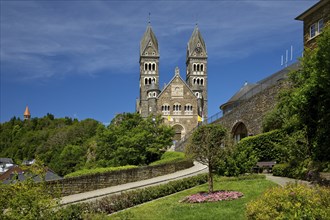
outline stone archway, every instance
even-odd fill
[[[175,124],[173,127],[173,128],[175,132],[174,138],[173,139],[174,141],[178,141],[182,139],[181,138],[185,135],[184,127],[183,126],[179,124]]]
[[[232,130],[232,136],[235,143],[239,142],[242,139],[248,136],[248,132],[247,128],[243,122],[239,122],[235,124]]]

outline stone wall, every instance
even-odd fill
[[[277,97],[281,88],[287,87],[287,83],[283,82],[280,82],[268,88],[246,100],[240,102],[238,106],[234,108],[231,112],[227,113],[219,119],[212,123],[221,123],[231,134],[233,131],[233,129],[236,124],[242,122],[247,127],[248,135],[254,135],[262,133],[262,121],[266,113],[273,109],[277,102]]]
[[[148,179],[159,176],[164,175],[188,168],[193,166],[193,162],[189,160],[182,161],[171,163],[154,166],[150,166],[140,167],[126,170],[114,171],[106,173],[89,175],[77,177],[67,178],[59,180],[46,182],[50,188],[60,188],[63,196],[75,194],[90,191],[108,187],[127,183],[137,181]]]

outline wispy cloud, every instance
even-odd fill
[[[15,2],[1,1],[1,74],[9,80],[42,80],[55,77],[65,77],[72,74],[97,75],[103,72],[112,73],[135,73],[138,60],[138,52],[139,42],[146,27],[148,11],[152,12],[152,23],[160,44],[162,63],[175,63],[184,58],[186,44],[191,34],[195,21],[199,23],[208,47],[209,54],[213,55],[212,59],[233,58],[248,56],[256,51],[264,49],[266,44],[268,48],[277,46],[272,37],[280,31],[283,36],[290,33],[290,26],[297,11],[302,12],[312,2],[279,1],[233,1],[214,1],[209,2],[199,1],[188,2],[184,1],[155,2],[149,1],[138,2],[134,1],[125,2],[115,1],[62,1],[58,2],[48,1],[13,1]]]

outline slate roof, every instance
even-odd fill
[[[0,158],[0,164],[13,164],[13,160],[10,158]]]
[[[153,46],[154,47],[156,51],[156,55],[160,54],[159,53],[158,46],[158,42],[156,37],[153,31],[152,30],[151,25],[149,24],[140,42],[140,56],[142,56],[144,52],[150,41],[152,42]]]
[[[198,42],[200,42],[201,45],[207,54],[206,45],[202,36],[197,25],[196,25],[194,30],[191,36],[187,46],[188,54],[188,56],[192,56],[192,54],[195,49]]]
[[[297,62],[261,80],[254,84],[252,83],[245,83],[243,87],[237,92],[225,103],[220,106],[220,110],[224,110],[224,107],[228,106],[240,100],[243,100],[252,96],[251,93],[255,95],[256,94],[260,92],[269,86],[273,85],[282,80],[286,78],[290,71],[298,70],[300,68],[300,64],[301,63]]]

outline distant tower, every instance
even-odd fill
[[[24,113],[24,120],[29,120],[31,117],[31,115],[28,107],[27,105]]]
[[[155,114],[157,110],[156,108],[157,104],[157,97],[159,93],[159,55],[158,42],[156,37],[152,30],[151,26],[150,21],[140,43],[140,61],[139,59],[140,67],[140,99],[138,104],[140,113],[142,117],[146,117],[151,114]]]
[[[186,82],[195,94],[198,99],[198,114],[207,118],[208,111],[207,104],[208,100],[207,95],[207,87],[208,83],[207,78],[207,52],[205,43],[200,32],[197,23],[191,36],[187,46],[186,68],[187,68],[186,78]]]

